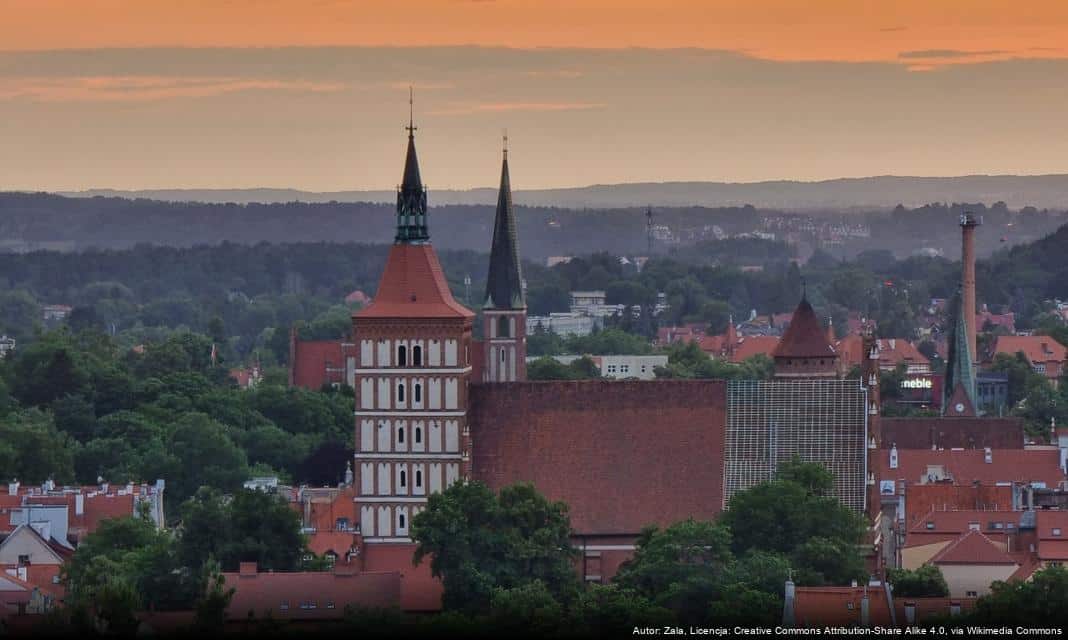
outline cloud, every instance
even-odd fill
[[[914,59],[947,58],[956,59],[989,56],[1007,55],[1014,52],[1006,50],[976,50],[970,51],[966,50],[946,49],[929,49],[925,50],[902,51],[897,55],[901,59]]]
[[[162,100],[174,98],[200,98],[247,91],[284,91],[322,93],[343,90],[347,85],[337,82],[312,82],[254,78],[218,77],[120,76],[66,76],[62,77],[22,77],[8,78],[0,88],[0,100],[25,100],[43,102],[129,102]]]
[[[573,79],[583,77],[584,74],[581,71],[565,69],[561,69],[557,70],[532,70],[524,72],[525,75],[532,77],[545,77],[556,78]]]
[[[601,103],[561,102],[548,103],[544,102],[495,102],[453,106],[431,111],[432,115],[461,115],[481,113],[506,112],[543,112],[578,111],[605,108],[607,104]]]

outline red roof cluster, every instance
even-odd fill
[[[239,572],[223,572],[226,586],[235,590],[227,611],[228,618],[236,621],[271,617],[277,620],[319,620],[340,619],[348,605],[373,608],[391,608],[400,606],[401,577],[399,571],[354,573],[346,571],[312,572],[259,572],[255,562],[241,564]]]
[[[1049,336],[1034,335],[1036,336],[997,336],[993,349],[993,354],[1003,354],[1014,355],[1020,352],[1024,354],[1030,364],[1037,369],[1041,368],[1048,379],[1056,380],[1060,377],[1065,362],[1068,357],[1068,349]]]
[[[1058,488],[1065,478],[1060,466],[1059,451],[1054,448],[1036,449],[995,449],[990,452],[990,462],[986,462],[986,453],[982,450],[957,450],[901,449],[897,450],[898,468],[890,469],[890,452],[882,450],[877,457],[877,469],[881,480],[902,480],[909,484],[921,484],[938,482],[940,476],[944,476],[947,483],[960,485],[1008,483],[1015,482],[1027,484],[1034,482],[1043,482],[1047,488]]]
[[[816,358],[827,357],[834,358],[836,354],[827,340],[827,332],[820,322],[808,300],[803,297],[792,317],[791,321],[773,355],[777,358]]]
[[[868,599],[868,626],[889,628],[895,625],[901,627],[933,617],[940,617],[968,611],[975,607],[976,598],[894,598],[885,591],[882,585],[874,586],[839,587],[797,587],[794,608],[796,625],[804,627],[840,626],[845,627],[862,626],[863,599]]]

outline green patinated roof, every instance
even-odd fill
[[[975,375],[972,355],[970,349],[967,330],[963,313],[962,295],[959,290],[953,301],[953,324],[949,338],[948,354],[943,393],[944,393],[943,412],[947,410],[951,396],[958,385],[962,386],[973,406],[975,406]]]

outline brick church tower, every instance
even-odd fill
[[[355,373],[355,471],[360,507],[360,530],[365,542],[408,542],[411,518],[424,507],[429,493],[439,492],[470,472],[467,412],[473,313],[454,300],[428,234],[426,190],[422,186],[414,139],[415,128],[410,121],[403,181],[398,193],[396,234],[377,292],[370,305],[353,315],[354,339],[359,353]]]
[[[484,360],[482,369],[484,382],[499,382],[522,381],[526,379],[525,359],[526,355],[526,307],[519,256],[516,219],[513,208],[506,145],[503,152],[502,172],[494,228],[485,300],[483,306],[483,320]]]

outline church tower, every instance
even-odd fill
[[[440,491],[469,474],[469,433],[467,427],[467,400],[473,320],[475,314],[454,300],[435,252],[430,242],[426,193],[421,181],[414,139],[415,125],[408,123],[408,144],[402,184],[398,190],[396,235],[373,303],[353,315],[353,328],[359,356],[355,372],[355,471],[360,509],[360,532],[367,543],[409,542],[410,519],[425,506],[428,494]]]
[[[954,300],[954,325],[950,333],[944,384],[943,415],[958,417],[973,417],[977,415],[975,400],[975,378],[973,362],[971,357],[970,332],[967,323],[968,314],[967,297],[962,290],[958,292]],[[974,316],[974,310],[969,314]]]
[[[526,307],[519,256],[516,217],[513,209],[508,162],[508,153],[506,145],[503,152],[502,171],[495,220],[485,298],[482,311],[484,348],[483,382],[501,382],[522,381],[526,379],[526,335]]]

